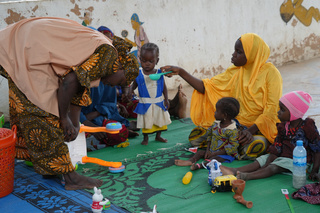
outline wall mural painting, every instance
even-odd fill
[[[281,19],[282,18],[284,22],[288,23],[294,15],[300,22],[306,26],[310,26],[311,23],[313,18],[318,22],[320,19],[320,13],[318,8],[311,7],[307,10],[303,5],[302,7],[303,0],[285,0],[282,4],[280,8]]]
[[[134,37],[134,42],[127,38],[129,33],[128,32],[127,30],[122,30],[121,34],[125,39],[126,41],[130,43],[135,47],[137,47],[137,50],[131,52],[134,53],[140,64],[140,57],[139,59],[140,54],[140,50],[142,46],[146,43],[149,43],[149,41],[146,33],[142,25],[145,22],[141,22],[139,19],[139,17],[135,12],[131,17],[131,23],[132,27],[135,32]]]
[[[90,25],[92,20],[91,16],[91,12],[89,11],[85,12],[84,15],[82,25],[85,26],[89,26]]]

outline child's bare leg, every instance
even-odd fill
[[[237,170],[238,171],[243,172],[252,172],[258,170],[260,167],[260,163],[259,165],[258,161],[254,161],[254,162],[244,166],[236,168],[228,167],[222,165],[221,164],[220,169],[223,175],[236,175]]]
[[[238,179],[246,180],[250,180],[266,178],[282,172],[287,172],[288,170],[278,166],[274,164],[271,164],[266,167],[259,169],[255,171],[246,173],[246,172],[237,171],[237,173],[236,175]]]
[[[199,159],[203,158],[205,154],[205,151],[203,150],[198,150],[195,155],[187,160],[182,160],[176,159],[175,161],[175,165],[180,166],[192,166],[192,164],[196,163]]]
[[[143,145],[148,145],[148,134],[143,134],[144,138],[142,142],[140,143]]]
[[[202,164],[196,163],[192,163],[192,164],[190,168],[192,171],[197,170],[203,168],[204,168]]]
[[[161,137],[161,131],[159,131],[156,133],[156,137],[155,140],[158,141],[162,142],[167,143],[168,140],[164,138]]]

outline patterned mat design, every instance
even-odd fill
[[[114,204],[123,208],[131,212],[137,212],[152,211],[151,207],[147,203],[148,199],[164,191],[164,189],[155,188],[149,185],[147,181],[150,175],[158,171],[174,165],[174,160],[181,157],[187,158],[192,154],[185,151],[184,148],[189,147],[189,143],[184,145],[180,145],[161,151],[139,156],[136,158],[126,160],[125,164],[126,168],[125,172],[119,173],[111,173],[102,167],[96,167],[92,169],[83,171],[83,174],[90,177],[95,177],[103,180],[105,184],[101,187],[103,194],[107,196]]]

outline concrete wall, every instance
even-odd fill
[[[147,35],[150,41],[156,43],[160,48],[160,57],[159,66],[170,64],[181,66],[197,77],[204,78],[220,73],[230,65],[235,42],[243,33],[252,32],[259,34],[269,45],[271,50],[270,61],[279,66],[289,63],[306,60],[320,56],[319,46],[320,42],[319,13],[320,1],[312,0],[257,0],[253,1],[243,0],[132,0],[47,0],[7,3],[0,0],[0,29],[25,18],[45,16],[50,16],[70,18],[80,23],[84,22],[96,28],[102,25],[109,27],[115,34],[120,36],[123,30],[127,30],[129,40],[134,41],[134,31],[131,25],[131,14],[137,13]],[[0,111],[8,115],[8,91],[6,81],[0,77]],[[166,80],[169,89],[176,88],[179,83],[186,84],[178,76]]]

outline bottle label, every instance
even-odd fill
[[[293,165],[295,166],[302,167],[306,166],[306,157],[298,157],[294,156],[293,159]]]

